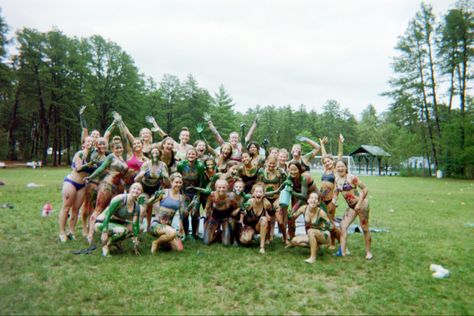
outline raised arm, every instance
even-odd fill
[[[79,115],[81,128],[81,143],[83,143],[85,139],[88,135],[88,130],[87,123],[85,119],[83,114],[87,106],[86,105],[82,105],[79,111]]]
[[[161,137],[163,138],[166,136],[168,136],[168,134],[161,129],[161,128],[157,123],[154,117],[152,116],[147,116],[146,119],[147,122],[152,124],[154,128],[150,129],[154,132],[158,132]]]
[[[209,153],[214,157],[218,156],[217,155],[213,148],[210,146],[208,142],[203,133],[204,129],[204,127],[202,123],[198,123],[195,128],[201,140],[206,144],[206,148]]]
[[[338,145],[339,143],[338,148],[338,159],[341,160],[342,160],[343,156],[343,148],[344,138],[342,134],[339,134]]]
[[[305,155],[303,156],[308,159],[310,158],[314,158],[320,150],[321,148],[321,146],[314,141],[304,136],[296,136],[297,140],[301,142],[305,142],[311,145],[314,149],[309,153]]]
[[[209,128],[216,138],[217,142],[221,145],[224,144],[225,141],[224,140],[221,136],[212,122],[211,117],[209,113],[204,113],[204,117],[203,115],[204,120],[208,123]]]
[[[103,137],[108,141],[109,141],[111,135],[113,130],[115,127],[117,123],[115,119],[113,121],[106,130]]]
[[[321,154],[323,158],[326,154],[327,156],[327,152],[325,146],[325,145],[328,141],[328,139],[325,135],[325,137],[318,139],[320,140]]]
[[[251,139],[257,127],[257,126],[259,119],[259,114],[256,114],[255,118],[244,140],[245,140],[245,147]]]

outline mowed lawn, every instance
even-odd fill
[[[329,250],[318,255],[316,264],[310,266],[304,262],[310,251],[306,248],[285,249],[278,238],[269,246],[265,255],[258,254],[258,248],[226,247],[219,245],[206,246],[199,242],[186,241],[183,253],[161,252],[155,258],[149,254],[151,238],[142,235],[142,254],[139,258],[132,254],[130,243],[125,243],[125,252],[104,259],[98,250],[89,255],[72,255],[70,251],[88,247],[80,235],[80,221],[77,230],[78,240],[64,244],[58,242],[57,217],[61,202],[62,179],[68,172],[67,168],[53,169],[0,169],[0,180],[6,184],[0,187],[0,204],[12,203],[15,209],[0,208],[0,314],[474,314],[474,228],[467,223],[474,223],[474,182],[464,180],[387,177],[360,177],[368,185],[371,205],[370,223],[373,227],[389,229],[389,233],[372,233],[373,261],[365,261],[363,238],[357,233],[349,236],[348,243],[351,255],[345,258],[334,257]],[[430,263],[439,263],[452,272],[448,279],[434,279],[429,269]],[[41,217],[40,210],[46,201],[53,203],[54,213],[48,218]],[[340,198],[337,216],[342,216],[346,205]],[[36,188],[26,188],[30,181],[44,186]],[[319,184],[320,175],[314,175]]]

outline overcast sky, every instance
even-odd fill
[[[86,37],[97,34],[116,43],[131,55],[140,71],[158,81],[166,74],[173,74],[184,80],[187,74],[192,74],[201,86],[213,94],[222,83],[234,100],[237,110],[243,112],[256,105],[297,106],[303,104],[319,112],[327,100],[334,99],[357,116],[368,104],[373,104],[379,113],[386,110],[391,100],[378,95],[388,89],[387,81],[392,75],[390,64],[393,56],[397,55],[395,48],[398,36],[404,33],[410,20],[420,8],[420,0],[347,0],[343,1],[297,0],[285,1],[207,0],[169,1],[123,0],[0,0],[2,15],[13,32],[23,27],[34,28],[42,32],[50,31],[54,26],[69,36]],[[453,5],[455,1],[433,0],[429,2],[438,18]]]

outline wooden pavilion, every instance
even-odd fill
[[[378,163],[379,176],[382,174],[382,169],[385,168],[385,174],[387,174],[388,164],[388,158],[392,156],[381,148],[377,146],[367,145],[362,145],[351,153],[349,155],[357,162],[358,168],[359,173],[361,173],[362,161],[366,162],[365,163],[366,174],[370,173],[369,172],[369,166],[370,164],[370,169],[372,176],[373,174],[374,161],[375,159]],[[383,160],[385,157],[385,167],[383,167]]]

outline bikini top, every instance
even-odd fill
[[[262,175],[263,175],[262,180],[263,183],[266,184],[279,184],[283,177],[283,173],[281,169],[277,169],[276,172],[277,173],[274,179],[269,179],[268,176],[267,170],[263,170]]]
[[[138,159],[135,154],[134,154],[131,159],[128,160],[127,163],[129,169],[132,169],[136,171],[139,171],[144,162]]]
[[[160,206],[170,209],[172,209],[176,211],[179,210],[181,202],[179,199],[176,200],[171,197],[171,195],[170,188],[169,190],[168,188],[166,197],[161,200],[160,202]]]
[[[321,181],[329,182],[334,184],[335,182],[335,176],[333,172],[329,172],[331,173],[323,173],[321,179]]]
[[[343,184],[342,182],[342,186],[341,183],[338,183],[337,186],[337,190],[340,191],[350,191],[356,189],[357,186],[353,186],[352,184],[348,182],[346,178],[345,177]]]
[[[76,155],[80,155],[82,152],[83,151],[78,151],[80,152],[77,152],[73,159],[71,166],[75,171],[76,167],[75,161]],[[82,165],[86,164],[87,163],[86,158],[82,158]],[[81,171],[83,172],[87,172],[85,168],[84,170]]]

